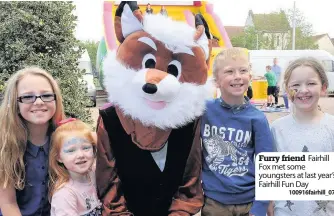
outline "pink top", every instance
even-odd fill
[[[60,189],[56,191],[52,198],[51,205],[51,216],[95,216],[102,215],[101,204],[97,196],[95,178],[95,173],[91,172],[90,176],[92,181],[88,183],[82,183],[75,181],[71,180]]]

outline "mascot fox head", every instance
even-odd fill
[[[116,12],[115,19],[115,33],[120,44],[117,51],[109,52],[104,61],[104,79],[110,102],[119,107],[125,114],[135,120],[139,120],[144,126],[157,127],[162,129],[169,128],[176,128],[186,124],[202,114],[205,108],[205,101],[208,97],[211,85],[207,83],[208,60],[210,55],[209,34],[206,22],[200,14],[195,17],[196,29],[183,22],[178,22],[159,14],[150,14],[142,15],[136,2],[121,2]]]

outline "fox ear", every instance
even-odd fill
[[[204,51],[207,62],[208,65],[210,63],[208,62],[210,58],[212,47],[211,41],[212,37],[211,33],[210,33],[208,25],[204,18],[201,14],[196,14],[195,17],[195,21],[196,31],[194,37],[194,39],[196,42],[203,50]]]
[[[141,12],[138,7],[137,2],[133,1],[122,1],[116,11],[114,25],[115,23],[115,30],[116,36],[119,42],[122,43],[127,36],[132,33],[143,29],[142,20],[143,22],[143,17]]]

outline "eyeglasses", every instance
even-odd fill
[[[18,97],[18,99],[17,100],[22,103],[28,104],[33,103],[38,99],[36,98],[40,98],[43,102],[50,102],[56,100],[56,95],[54,94],[49,93],[47,94],[43,94],[38,96],[36,95],[26,95]]]

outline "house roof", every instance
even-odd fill
[[[254,14],[252,10],[250,10],[248,15],[252,16],[253,24],[254,22],[254,27],[259,31],[281,32],[285,32],[290,30],[291,28],[287,17],[284,11],[282,10],[279,12],[275,12],[268,14]]]
[[[320,35],[316,35],[312,36],[312,38],[315,42],[316,41],[320,39],[325,36],[328,36],[329,38],[328,34],[318,34]]]
[[[313,41],[316,42],[322,38],[324,37],[328,37],[329,41],[330,40],[334,47],[334,38],[330,38],[328,34],[329,33],[324,33],[326,34],[321,34],[312,36]]]
[[[230,38],[242,35],[244,32],[244,28],[246,27],[242,26],[225,26],[225,29],[227,33]]]

